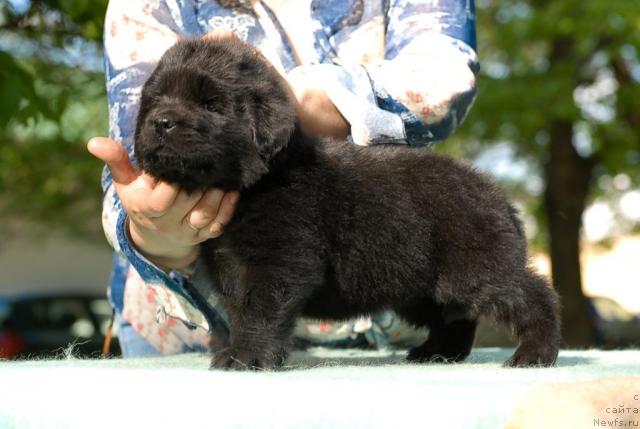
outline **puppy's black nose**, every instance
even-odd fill
[[[154,120],[154,124],[156,131],[159,135],[164,135],[171,131],[176,126],[175,122],[167,117],[163,116]]]

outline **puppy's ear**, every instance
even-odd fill
[[[254,118],[250,115],[246,115],[245,117],[248,123],[248,127],[251,137],[252,152],[255,151],[253,156],[249,156],[243,160],[244,165],[243,166],[241,176],[243,187],[247,187],[256,182],[263,175],[268,172],[269,161],[271,157],[270,154],[265,152],[265,145],[261,144],[258,136],[257,125]],[[259,155],[256,158],[255,154]]]
[[[294,130],[295,124],[295,105],[286,92],[282,90],[281,84],[272,76],[271,80],[255,87],[250,94],[252,109],[252,133],[254,141],[263,159],[270,159],[287,144]]]
[[[253,105],[254,99],[250,91],[240,90],[238,92],[244,95],[236,96],[234,99],[235,104],[236,120],[241,123],[246,124],[248,130],[249,130],[251,138],[251,143],[257,148],[259,147],[258,134],[258,117],[260,114],[257,110],[256,106]],[[249,95],[243,93],[248,92]]]

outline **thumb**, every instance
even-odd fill
[[[134,181],[139,175],[134,169],[127,153],[123,146],[114,140],[103,137],[94,137],[87,143],[87,148],[90,153],[101,160],[106,163],[113,177],[115,183],[121,185],[127,185]]]

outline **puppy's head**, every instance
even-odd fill
[[[139,166],[154,177],[178,184],[189,191],[213,186],[229,190],[249,187],[268,171],[270,160],[285,147],[295,127],[295,105],[287,83],[271,65],[255,50],[238,39],[186,39],[180,41],[166,52],[143,88],[135,135],[135,151]]]

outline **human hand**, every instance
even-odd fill
[[[89,152],[106,163],[112,174],[115,189],[128,215],[129,221],[129,233],[135,247],[149,260],[167,270],[173,269],[184,270],[194,262],[198,255],[198,244],[208,239],[217,237],[222,234],[223,228],[232,218],[240,194],[235,191],[227,192],[217,189],[210,189],[189,194],[176,185],[157,180],[145,173],[140,174],[135,171],[124,148],[117,141],[97,136],[89,141],[87,147]]]
[[[326,137],[331,137],[343,139],[350,133],[350,126],[318,83],[314,81],[311,77],[298,73],[288,76],[288,82],[298,103],[297,108],[298,117],[301,126],[306,132]]]

